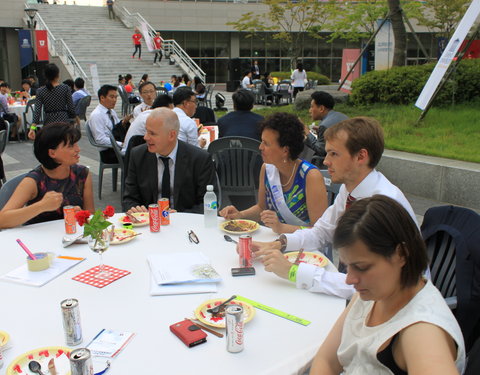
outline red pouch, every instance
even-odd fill
[[[186,319],[182,321],[171,325],[170,329],[183,343],[189,347],[193,347],[206,342],[207,334],[190,320]]]

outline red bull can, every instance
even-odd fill
[[[161,221],[160,216],[160,212],[158,204],[151,204],[147,207],[149,208],[149,213],[150,231],[153,232],[160,232]]]

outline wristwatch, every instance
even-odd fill
[[[287,244],[287,239],[285,235],[283,234],[281,234],[275,241],[281,242],[280,243],[281,247],[280,250],[283,254],[285,252]]]

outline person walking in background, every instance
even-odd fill
[[[46,64],[44,72],[47,81],[46,85],[38,89],[36,97],[35,112],[34,111],[33,121],[28,136],[31,140],[35,139],[35,132],[40,121],[42,110],[44,110],[44,116],[43,125],[56,122],[71,122],[76,117],[73,103],[71,90],[67,85],[60,83],[59,68],[54,64]]]
[[[135,32],[132,36],[132,39],[135,47],[134,52],[132,55],[132,60],[137,52],[138,51],[139,52],[138,57],[139,60],[141,60],[141,44],[142,36],[138,28],[135,28]]]
[[[160,32],[159,33],[158,31],[153,39],[154,45],[155,50],[154,51],[155,53],[153,65],[158,65],[159,67],[163,56],[162,49],[162,40]],[[157,60],[158,57],[158,63],[156,62]]]
[[[115,14],[113,9],[114,1],[112,0],[107,0],[106,3],[108,10],[109,19],[114,19],[115,21]]]
[[[306,79],[307,81],[307,76],[306,72],[303,68],[303,64],[298,62],[297,67],[294,71],[291,76],[292,81],[292,85],[294,89],[293,94],[294,98],[296,98],[297,93],[304,90]]]

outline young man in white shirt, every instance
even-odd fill
[[[251,89],[255,86],[251,83],[252,72],[250,71],[246,71],[241,83],[241,88],[246,89]]]
[[[187,87],[178,87],[173,96],[173,103],[175,107],[173,110],[177,115],[180,122],[180,129],[178,135],[178,139],[185,142],[202,148],[205,146],[206,140],[198,137],[198,131],[196,123],[191,117],[195,114],[198,101],[195,94],[191,88]]]
[[[350,298],[355,290],[345,283],[345,274],[327,271],[323,268],[303,263],[293,270],[292,265],[284,256],[283,252],[303,249],[307,251],[324,249],[326,244],[330,243],[338,220],[354,201],[377,194],[385,195],[399,202],[409,213],[416,222],[416,218],[412,208],[402,192],[380,173],[375,170],[384,149],[383,131],[376,120],[364,117],[356,117],[339,123],[325,131],[326,147],[327,154],[324,163],[327,167],[333,183],[341,183],[342,185],[333,205],[328,208],[312,228],[300,230],[290,234],[283,234],[276,240],[272,242],[254,242],[252,249],[257,257],[261,256],[266,270],[295,282],[298,288],[306,289],[313,292],[318,292]]]

